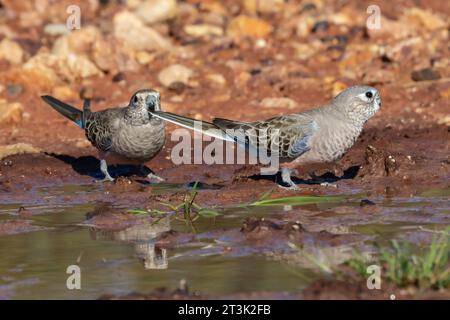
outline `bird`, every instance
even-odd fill
[[[348,88],[341,92],[325,105],[298,113],[276,116],[266,120],[250,122],[235,121],[221,118],[214,118],[211,122],[199,121],[172,113],[159,110],[151,111],[152,115],[163,120],[200,132],[206,135],[227,141],[231,141],[244,148],[249,152],[260,155],[265,153],[269,157],[278,156],[280,165],[277,172],[281,172],[282,187],[293,190],[299,190],[296,184],[292,181],[291,174],[299,166],[321,163],[331,163],[341,158],[354,144],[361,133],[364,125],[381,108],[381,96],[377,89],[364,85],[356,85]],[[245,134],[236,134],[236,132],[244,132]]]
[[[145,172],[144,163],[155,157],[165,144],[165,122],[154,116],[149,112],[161,110],[160,93],[151,89],[143,89],[134,93],[126,107],[115,107],[95,112],[91,112],[90,100],[84,99],[83,111],[48,95],[40,97],[54,109],[84,130],[86,137],[99,152],[100,168],[105,177],[101,181],[114,181],[108,171],[107,158],[139,164],[141,171]],[[160,182],[165,180],[151,172],[147,177],[151,182]]]

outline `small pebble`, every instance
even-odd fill
[[[112,81],[115,82],[120,82],[126,80],[126,78],[125,73],[121,72],[119,72],[113,76]]]
[[[368,199],[363,199],[360,201],[360,205],[361,207],[370,205],[374,205],[376,204],[372,201]]]
[[[329,23],[325,19],[314,24],[311,31],[314,33],[318,32],[319,31],[324,31],[328,29],[329,27]]]
[[[8,96],[12,97],[16,97],[20,95],[23,91],[23,87],[21,85],[15,84],[8,84],[6,90]]]
[[[418,71],[414,71],[411,73],[411,77],[413,81],[421,81],[432,80],[436,80],[441,78],[440,73],[430,68],[426,68]]]

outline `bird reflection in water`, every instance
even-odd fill
[[[168,269],[168,262],[167,249],[156,247],[155,242],[156,238],[162,233],[170,230],[170,220],[168,216],[159,220],[158,222],[142,220],[137,224],[118,231],[104,231],[96,229],[92,230],[94,239],[105,239],[133,243],[137,255],[143,262],[145,269]]]

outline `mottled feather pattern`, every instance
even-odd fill
[[[269,157],[275,150],[281,158],[295,158],[309,150],[308,142],[315,129],[315,124],[309,119],[305,118],[298,114],[291,114],[272,118],[265,121],[247,122],[249,123],[232,121],[224,119],[214,119],[213,123],[223,130],[234,130],[237,134],[236,141],[248,148],[252,148],[258,150],[262,147]]]
[[[96,147],[100,150],[104,152],[109,151],[112,147],[112,138],[116,133],[116,127],[111,122],[118,118],[122,118],[124,114],[124,108],[115,108],[102,111],[91,113],[85,116],[85,134],[88,140]]]
[[[137,119],[140,115],[136,114],[130,117],[125,108],[115,108],[88,114],[86,118],[86,125],[85,132],[88,139],[93,145],[102,151],[107,152],[111,152],[125,156],[131,159],[136,159],[149,160],[161,149],[165,142],[164,123],[161,119],[154,118],[144,121],[140,120],[144,117]]]

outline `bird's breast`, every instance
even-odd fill
[[[299,158],[299,162],[304,163],[316,163],[333,162],[339,159],[352,147],[362,130],[362,128],[343,122],[335,121],[326,121],[318,124],[318,129],[311,138],[310,145],[310,151]]]
[[[159,122],[155,124],[151,123],[141,126],[121,125],[118,130],[117,133],[113,139],[112,152],[130,159],[137,159],[148,160],[154,157],[160,150],[163,146],[165,141],[165,137],[164,122]]]

